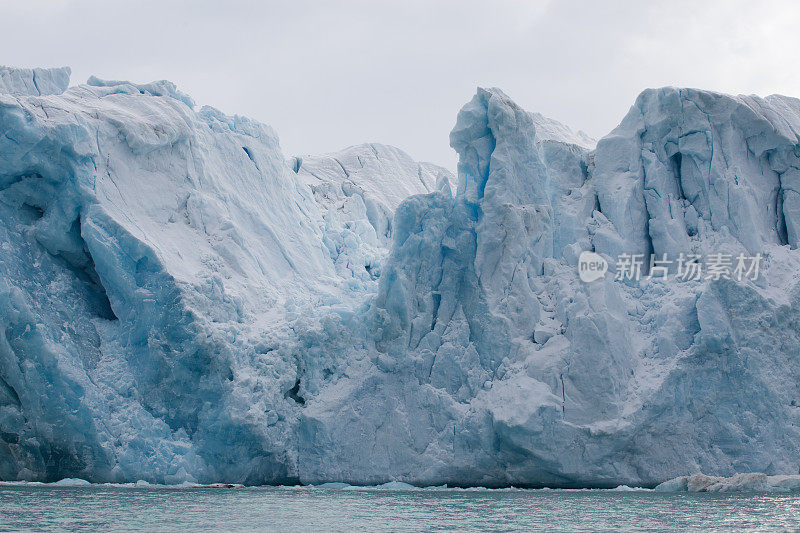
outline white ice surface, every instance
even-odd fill
[[[0,66],[0,93],[24,96],[37,96],[63,93],[69,85],[71,71],[70,67],[52,68],[37,68],[29,69]]]

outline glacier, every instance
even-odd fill
[[[397,148],[371,143],[324,155],[285,156],[271,127],[196,103],[169,81],[141,84],[90,78],[86,84],[69,86],[70,70],[0,68],[0,434],[0,480],[51,481],[69,477],[110,483],[379,484],[584,487],[651,486],[697,471],[720,477],[750,472],[788,476],[800,472],[799,290],[800,253],[800,101],[787,97],[732,96],[692,89],[665,88],[644,90],[617,128],[599,141],[537,113],[526,112],[499,89],[480,89],[459,113],[449,141],[459,157],[457,178],[444,168],[418,162]],[[623,254],[761,254],[764,259],[757,279],[616,279],[617,259]],[[576,262],[584,250],[607,259],[610,271],[592,284],[580,281]]]

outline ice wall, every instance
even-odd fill
[[[314,337],[319,322],[308,320],[308,310],[349,307],[376,283],[366,267],[380,271],[380,256],[349,270],[337,269],[336,255],[355,255],[368,244],[342,223],[329,228],[325,208],[286,164],[272,129],[244,118],[227,116],[212,108],[193,109],[193,103],[168,82],[136,84],[95,79],[54,96],[0,95],[0,203],[3,243],[0,321],[3,325],[0,392],[1,477],[54,480],[69,474],[97,481],[139,479],[164,482],[237,478],[254,484],[297,480],[296,425],[300,407],[298,338]],[[387,163],[385,167],[403,181],[405,169]],[[413,181],[408,192],[427,192]]]
[[[798,275],[798,101],[787,97],[735,97],[702,91],[669,88],[644,91],[618,128],[599,142],[539,114],[526,112],[498,89],[481,89],[459,114],[449,142],[459,155],[458,178],[433,165],[417,163],[398,149],[370,143],[327,155],[283,158],[275,132],[262,124],[196,104],[168,81],[144,84],[96,79],[67,90],[62,71],[36,75],[36,91],[27,86],[35,71],[2,70],[0,97],[0,479],[44,480],[77,477],[98,481],[292,483],[401,481],[415,484],[563,486],[651,485],[696,471],[723,477],[746,471],[794,475],[798,469]],[[761,253],[763,270],[757,280],[614,280],[619,253]],[[577,256],[589,249],[611,264],[606,277],[587,284],[577,278]]]
[[[797,384],[797,252],[781,236],[780,212],[788,228],[794,215],[776,198],[787,195],[781,177],[798,143],[791,125],[799,105],[783,97],[756,99],[674,89],[646,91],[620,126],[596,147],[575,145],[575,136],[552,138],[538,132],[536,119],[495,89],[481,91],[460,113],[450,141],[460,158],[456,197],[439,193],[409,198],[396,211],[392,249],[367,316],[367,331],[375,340],[374,372],[326,390],[307,404],[301,426],[301,478],[310,482],[332,479],[376,483],[393,478],[420,484],[610,486],[622,483],[653,484],[692,470],[728,475],[738,472],[793,473],[797,468]],[[759,280],[613,280],[617,253],[662,253],[760,252],[766,256]],[[605,278],[589,284],[577,280],[576,259],[582,249],[603,254],[612,266]],[[688,140],[699,134],[707,140],[705,152]]]

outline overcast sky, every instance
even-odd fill
[[[72,66],[74,83],[84,83],[89,76],[144,82],[169,78],[198,102],[267,122],[277,130],[286,155],[328,152],[364,142],[394,144],[417,158],[455,168],[456,157],[447,143],[459,107],[471,98],[477,86],[499,86],[526,109],[538,111],[599,138],[619,123],[641,89],[664,85],[691,86],[733,93],[800,95],[800,2],[737,0],[647,2],[641,1],[560,1],[554,0],[428,1],[213,1],[0,0],[0,64],[15,66]]]

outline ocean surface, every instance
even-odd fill
[[[622,530],[635,531],[696,530],[742,531],[788,531],[800,529],[800,495],[767,493],[664,493],[642,490],[512,490],[316,488],[177,488],[155,487],[20,485],[2,484],[0,488],[0,531],[49,530],[74,531],[178,531],[212,530],[235,531],[493,531],[582,531]]]

